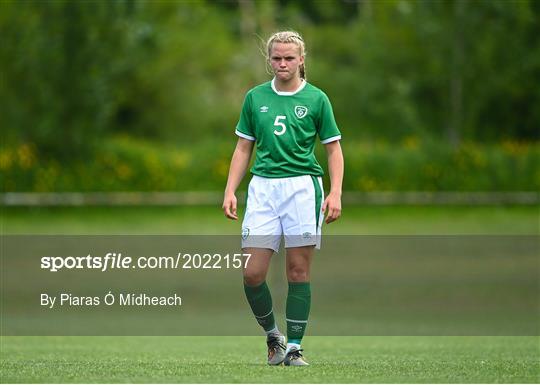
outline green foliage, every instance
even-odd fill
[[[114,112],[115,80],[125,58],[123,54],[124,37],[123,20],[127,15],[126,2],[76,2],[61,0],[57,1],[3,1],[0,23],[0,34],[3,38],[0,53],[1,70],[3,79],[0,95],[3,101],[3,136],[7,141],[32,142],[40,149],[40,155],[47,154],[61,161],[74,156],[84,157],[89,154],[92,147],[104,136]]]
[[[499,191],[539,190],[540,186],[540,174],[538,167],[540,160],[540,146],[517,142],[508,141],[498,145],[481,145],[470,142],[465,142],[457,148],[432,141],[422,142],[418,137],[408,137],[399,146],[380,141],[368,144],[344,143],[347,169],[346,174],[347,190],[376,191]]]
[[[313,54],[307,61],[312,70],[309,77],[329,93],[339,121],[344,128],[356,128],[354,136],[396,138],[400,140],[409,135],[428,135],[444,139],[454,118],[461,122],[458,134],[468,140],[495,140],[503,138],[539,139],[540,94],[534,85],[540,83],[540,65],[539,12],[530,1],[397,1],[367,1],[358,9],[358,21],[344,25],[336,22],[319,25],[309,25],[305,28],[308,44]],[[452,111],[451,86],[453,81],[459,81],[462,88],[461,96],[457,102],[461,111]],[[456,15],[455,4],[461,2],[463,11]],[[457,57],[456,44],[461,48],[461,58]]]
[[[196,2],[141,2],[129,26],[130,40],[127,52],[133,59],[120,82],[116,118],[112,123],[111,130],[154,139],[173,139],[185,141],[203,137],[209,137],[234,124],[242,98],[242,91],[231,82],[230,70],[235,58],[235,42],[230,30],[230,18],[217,10]]]
[[[477,146],[471,142],[518,143],[539,140],[540,94],[537,90],[540,79],[540,9],[534,0],[446,0],[436,1],[414,0],[305,2],[297,0],[254,2],[125,1],[5,0],[0,4],[0,71],[3,77],[0,86],[3,158],[15,159],[19,153],[32,155],[34,166],[22,166],[18,177],[10,167],[1,168],[8,177],[3,190],[96,189],[96,180],[103,179],[98,189],[186,189],[170,173],[186,172],[184,179],[194,188],[220,187],[232,148],[216,145],[216,137],[229,134],[236,123],[245,91],[266,79],[260,38],[278,29],[293,28],[304,34],[307,45],[307,79],[328,92],[349,153],[349,189],[526,189],[538,187],[538,172],[530,163],[531,152],[518,159],[502,150],[505,145]],[[177,167],[152,144],[144,145],[143,140],[178,144],[178,152],[188,151],[197,170],[206,170],[206,179],[189,168]],[[457,159],[468,159],[467,148],[480,148],[488,166],[501,169],[484,175],[482,165],[468,160],[456,169]],[[358,140],[388,144],[388,151],[368,148],[358,154],[354,149]],[[387,156],[411,137],[422,142],[421,152],[403,149]],[[130,136],[126,146],[108,138],[120,134]],[[511,173],[523,170],[515,184],[500,173]],[[137,160],[136,151],[156,157],[156,161]],[[406,163],[416,167],[414,177],[407,172]],[[450,141],[454,149],[431,141]],[[160,169],[152,169],[151,162],[162,165]],[[130,166],[129,173],[118,159]],[[166,155],[175,151],[170,145]]]
[[[4,191],[165,191],[222,190],[225,185],[235,140],[230,133],[231,140],[223,142],[213,141],[171,144],[167,145],[121,136],[102,142],[99,150],[91,157],[81,160],[75,159],[63,164],[54,159],[38,160],[36,146],[30,143],[0,150],[0,174],[4,183]],[[423,141],[418,137],[412,136],[397,144],[384,141],[345,141],[343,145],[346,167],[343,189],[350,191],[458,191],[534,191],[540,189],[540,145],[534,145],[523,142],[507,141],[499,145],[481,145],[467,141],[457,148],[434,141]],[[318,150],[318,159],[326,166],[324,151],[321,146]]]

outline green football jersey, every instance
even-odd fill
[[[256,142],[256,157],[251,172],[258,176],[274,178],[307,175],[322,176],[324,173],[314,154],[315,141],[318,136],[323,144],[341,139],[341,134],[336,124],[331,105],[329,100],[325,93],[316,87],[304,81],[296,92],[280,92],[276,90],[273,79],[250,90],[246,95],[239,121],[236,128],[236,135]]]

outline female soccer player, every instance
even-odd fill
[[[252,255],[243,272],[245,293],[254,315],[267,334],[268,360],[269,365],[303,366],[308,364],[302,354],[301,343],[307,324],[311,301],[310,278],[310,266],[315,248],[320,248],[320,238],[324,212],[328,224],[341,216],[341,192],[344,164],[340,143],[341,135],[336,124],[328,97],[320,90],[306,81],[304,39],[297,33],[290,30],[273,34],[267,41],[267,58],[274,75],[273,79],[250,90],[246,95],[235,133],[239,138],[232,158],[222,207],[227,218],[237,220],[237,199],[234,193],[246,172],[255,143],[256,159],[251,171],[253,175],[249,185],[246,211],[242,226],[242,249]],[[265,281],[272,254],[278,252],[282,234],[284,236],[286,252],[286,273],[289,286],[286,304],[287,345],[275,322],[270,291]],[[317,136],[326,147],[331,185],[330,191],[323,203],[322,169],[314,155],[314,147]]]

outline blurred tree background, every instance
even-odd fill
[[[345,190],[540,190],[540,90],[540,2],[533,0],[348,0],[310,1],[294,0],[182,1],[118,0],[114,1],[32,0],[3,0],[0,4],[0,83],[2,144],[0,159],[3,191],[221,190],[225,183],[230,158],[235,142],[234,129],[246,90],[269,79],[262,53],[265,38],[278,29],[295,29],[303,34],[307,43],[307,78],[330,96],[341,131],[347,164]],[[318,146],[319,159],[324,160],[324,151]]]

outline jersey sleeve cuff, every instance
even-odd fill
[[[321,141],[322,144],[327,144],[334,141],[341,140],[341,135],[336,135],[338,136],[335,136],[322,140]]]
[[[235,134],[238,136],[251,141],[255,141],[256,139],[255,137],[245,134],[237,130],[235,130]]]

